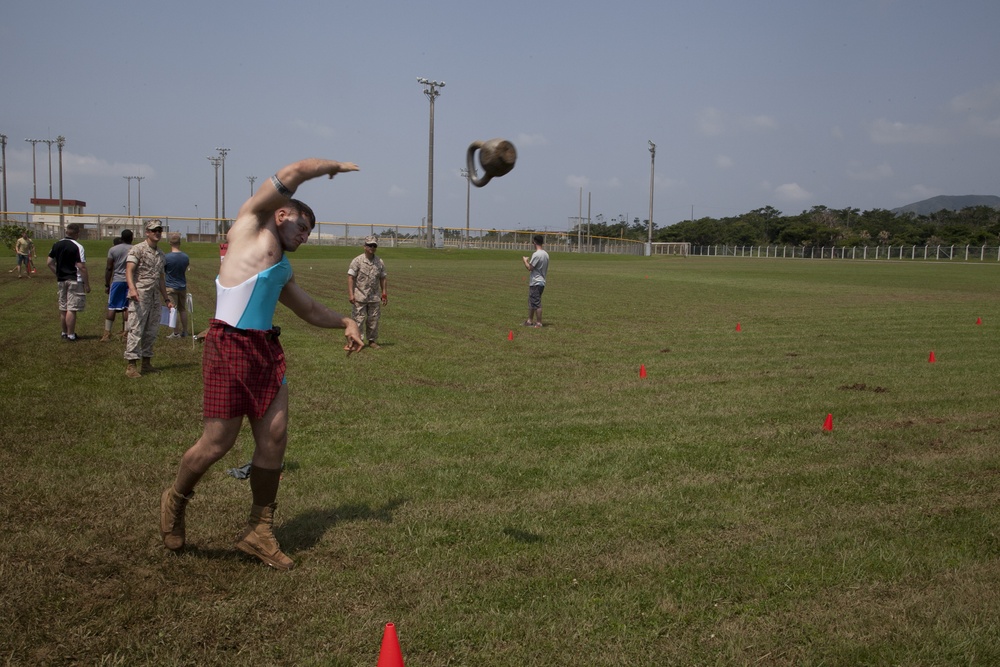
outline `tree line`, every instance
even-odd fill
[[[653,242],[688,242],[694,245],[719,245],[742,246],[776,245],[842,247],[890,245],[938,245],[979,246],[1000,244],[1000,209],[987,206],[968,207],[958,211],[942,210],[927,216],[910,213],[897,214],[885,209],[861,210],[857,208],[832,209],[825,206],[816,206],[797,215],[786,215],[770,205],[737,216],[720,218],[706,217],[678,222],[666,227],[653,226]],[[635,218],[630,222],[621,217],[608,220],[598,214],[589,225],[590,235],[645,241],[648,237],[648,221]],[[584,234],[589,230],[586,222],[582,226]]]

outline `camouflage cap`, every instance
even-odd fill
[[[369,235],[365,237],[364,242],[365,245],[378,245],[378,238],[374,235]]]
[[[146,222],[145,227],[146,231],[152,231],[158,229],[162,230],[163,226],[161,221],[157,219],[153,219]]]

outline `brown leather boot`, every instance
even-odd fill
[[[151,357],[143,357],[141,369],[141,373],[155,373],[156,371],[151,362]]]
[[[125,373],[128,378],[141,378],[141,374],[135,360],[129,360],[127,366],[126,373]]]
[[[273,515],[278,503],[273,503],[267,506],[252,506],[247,526],[237,539],[235,544],[236,548],[250,555],[258,558],[271,567],[281,570],[291,570],[295,563],[280,550],[280,545],[272,533]]]
[[[187,504],[193,496],[193,492],[187,496],[180,495],[171,485],[161,494],[160,519],[160,527],[161,537],[165,546],[169,549],[175,551],[182,549],[185,543],[185,510]]]

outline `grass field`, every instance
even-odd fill
[[[17,665],[376,665],[384,625],[395,622],[406,665],[1000,665],[1000,455],[997,448],[1000,305],[1000,267],[958,263],[649,258],[553,254],[542,329],[523,329],[527,289],[519,252],[385,250],[391,301],[383,313],[382,350],[344,357],[340,332],[312,329],[281,308],[277,317],[289,362],[290,440],[275,532],[298,567],[282,574],[239,556],[230,546],[250,507],[248,486],[223,472],[248,461],[253,444],[246,429],[233,452],[205,477],[188,511],[188,550],[176,556],[161,547],[157,527],[158,497],[200,431],[200,353],[187,341],[158,340],[155,375],[127,381],[121,344],[99,344],[104,300],[98,276],[75,344],[60,342],[52,276],[21,281],[2,271],[0,447],[0,663]],[[346,308],[346,264],[359,249],[304,248],[293,256],[298,283],[336,309]],[[214,246],[191,246],[195,326],[203,327],[213,305]],[[101,270],[106,246],[90,245],[91,267]],[[821,429],[831,413],[835,430]]]

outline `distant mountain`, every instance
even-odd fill
[[[891,212],[896,214],[911,213],[918,215],[928,215],[943,210],[958,211],[968,207],[987,206],[1000,209],[1000,197],[991,195],[968,195],[964,196],[938,196],[897,208],[891,209]]]

